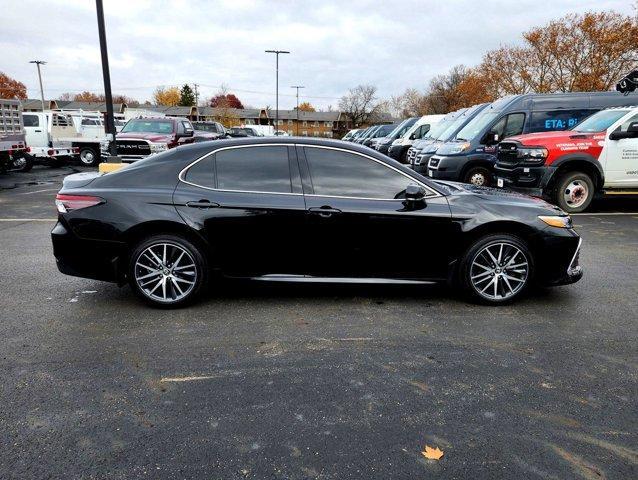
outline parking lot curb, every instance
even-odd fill
[[[124,167],[126,165],[122,163],[100,163],[99,166],[99,172],[102,173],[109,173],[120,169]]]

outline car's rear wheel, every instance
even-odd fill
[[[466,253],[461,263],[461,282],[466,292],[475,300],[489,304],[500,304],[510,302],[520,297],[525,292],[533,277],[534,269],[533,257],[526,243],[520,238],[507,234],[494,234],[482,238],[473,244]]]
[[[141,242],[135,247],[130,257],[129,268],[129,281],[133,290],[146,301],[153,305],[163,307],[173,307],[186,305],[194,300],[205,288],[208,276],[206,261],[199,249],[189,241],[184,238],[173,235],[156,235]]]

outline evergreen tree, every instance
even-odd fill
[[[195,96],[193,91],[189,85],[185,84],[180,91],[180,99],[179,106],[191,106],[195,105]]]

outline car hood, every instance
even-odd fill
[[[155,143],[159,143],[163,142],[168,143],[173,141],[173,135],[169,135],[153,133],[135,132],[129,132],[125,133],[118,133],[115,139],[138,139],[147,140]]]
[[[532,133],[510,137],[504,139],[505,142],[510,141],[515,141],[520,143],[523,145],[536,145],[541,146],[548,143],[553,144],[561,140],[569,141],[575,139],[590,139],[600,134],[600,132],[594,133],[585,133],[573,131],[553,131],[551,132],[542,132]]]
[[[492,206],[502,207],[505,211],[516,207],[535,210],[535,214],[542,215],[567,215],[560,208],[551,204],[540,198],[534,197],[519,193],[501,189],[486,187],[482,187],[463,183],[443,181],[434,181],[438,185],[442,185],[450,197],[472,196],[467,200],[475,206],[488,209]]]

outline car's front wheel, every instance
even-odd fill
[[[534,271],[534,264],[532,255],[526,243],[521,239],[515,236],[507,234],[494,234],[482,238],[475,242],[467,251],[461,263],[460,275],[462,284],[467,293],[474,299],[483,303],[494,304],[500,304],[510,302],[520,297],[526,290],[532,280]]]
[[[141,242],[134,248],[130,258],[128,273],[131,287],[140,296],[152,305],[163,307],[173,307],[186,305],[194,300],[205,288],[208,276],[206,260],[198,248],[185,238],[173,235],[155,235]]]

